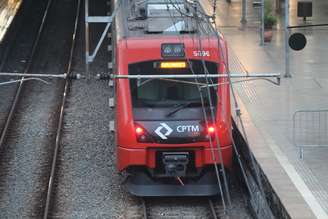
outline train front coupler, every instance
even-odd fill
[[[187,166],[189,162],[189,153],[187,152],[163,152],[162,155],[162,161],[165,168],[165,176],[172,177],[181,177],[186,176]]]

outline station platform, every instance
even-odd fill
[[[291,218],[328,218],[328,148],[318,146],[328,145],[328,64],[327,60],[328,52],[327,38],[328,34],[328,27],[320,27],[306,28],[299,30],[292,30],[304,33],[307,38],[307,47],[300,52],[290,51],[290,70],[292,78],[284,78],[285,69],[284,60],[284,32],[282,26],[283,16],[279,16],[279,21],[274,33],[273,41],[264,46],[260,46],[259,21],[260,8],[254,8],[252,2],[248,0],[247,13],[247,25],[241,25],[241,0],[233,0],[230,4],[223,0],[218,1],[217,18],[218,29],[223,33],[230,47],[230,72],[266,73],[282,73],[281,86],[276,86],[266,81],[251,81],[234,84],[251,149],[257,161],[261,167],[286,210]],[[315,0],[313,4],[313,17],[306,20],[307,24],[328,23],[328,0]],[[297,0],[290,0],[290,25],[304,24],[302,18],[296,18]],[[300,159],[299,148],[294,145],[294,136],[308,144],[312,142],[313,147],[304,149],[304,158]],[[301,123],[301,125],[294,125],[293,115],[298,111],[306,111],[295,118],[296,124]],[[206,2],[209,12],[210,4]]]
[[[22,1],[23,0],[0,0],[0,43],[1,43],[4,37],[14,18],[17,12],[21,5]]]

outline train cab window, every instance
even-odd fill
[[[182,104],[188,104],[189,107],[202,107],[201,97],[202,95],[205,106],[209,106],[209,98],[211,98],[212,103],[215,105],[217,98],[215,86],[210,88],[210,93],[206,88],[202,88],[200,92],[198,87],[195,83],[195,79],[190,78],[188,79],[174,80],[152,79],[136,79],[130,80],[130,85],[133,107],[173,107]],[[153,75],[162,74],[192,74],[189,68],[172,71],[172,69],[158,69],[154,68],[153,62],[142,63],[134,64],[129,66],[129,74],[149,74]],[[207,64],[209,72],[215,74],[217,68],[215,63]],[[202,64],[195,61],[193,64],[193,71],[197,70],[200,72]],[[206,79],[198,79],[198,83],[206,83]],[[216,80],[211,79],[214,84]]]

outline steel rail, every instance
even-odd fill
[[[229,217],[223,209],[222,211],[223,215],[221,215],[219,211],[218,213],[216,209],[215,210],[216,205],[215,204],[211,198],[208,198],[208,202],[209,206],[212,216],[213,219],[228,219]]]
[[[4,143],[7,132],[16,109],[17,104],[19,99],[20,98],[22,89],[25,82],[25,77],[23,76],[20,83],[19,84],[17,89],[8,115],[3,129],[2,130],[0,138],[0,148],[2,148]],[[28,73],[30,71],[37,48],[44,28],[46,19],[48,15],[49,9],[53,1],[54,0],[49,0],[43,15],[41,23],[35,40],[33,44],[32,50],[29,59],[28,58],[28,63],[24,71],[24,73]]]
[[[55,178],[56,166],[61,137],[62,135],[62,131],[64,119],[64,111],[67,97],[69,90],[70,82],[71,81],[66,78],[65,83],[61,105],[59,118],[58,125],[56,133],[55,145],[54,149],[52,162],[50,175],[49,177],[47,194],[46,201],[43,218],[46,219],[48,218],[49,210],[51,202],[51,197],[54,179]],[[72,65],[73,59],[76,43],[76,39],[79,21],[81,5],[81,0],[78,0],[77,6],[76,15],[74,26],[74,31],[72,37],[72,44],[71,46],[69,59],[66,72],[65,74],[67,75],[71,74]]]
[[[211,217],[209,218],[218,219],[228,219],[229,217],[223,209],[222,210],[222,215],[219,211],[218,213],[219,208],[217,211],[216,206],[217,206],[211,198],[207,198],[203,200],[205,201],[206,200],[209,207]],[[148,219],[153,218],[149,216],[148,211],[147,205],[146,203],[146,199],[144,198],[142,198],[142,211],[143,219]],[[208,210],[207,213],[205,214],[208,214]],[[204,204],[206,205],[205,202]]]
[[[147,207],[145,198],[142,198],[143,212],[143,218],[145,219],[149,219],[147,211]]]
[[[213,201],[210,199],[208,199],[208,205],[209,203],[211,214],[212,212],[213,219],[218,219],[214,205]]]
[[[220,212],[220,209],[216,209],[216,207],[223,207],[221,206],[223,205],[219,206],[210,198],[205,198],[207,199],[201,199],[205,201],[206,201],[208,206],[209,206],[210,215],[212,215],[208,218],[219,219],[228,219],[229,217],[229,216],[222,208],[222,212]],[[143,219],[148,219],[153,218],[148,213],[148,209],[146,201],[146,198],[143,198],[141,199],[142,203],[142,211]],[[203,204],[205,204],[204,206],[207,204],[205,203]],[[206,215],[207,217],[209,216],[207,215]],[[207,213],[208,215],[208,210]]]

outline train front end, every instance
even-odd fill
[[[197,40],[191,37],[185,37],[181,39],[175,36],[168,36],[164,38],[135,38],[123,39],[118,42],[117,57],[117,74],[127,76],[127,78],[116,78],[116,137],[118,157],[118,171],[125,171],[129,174],[128,187],[129,192],[138,196],[209,196],[219,194],[218,177],[214,169],[214,165],[229,171],[231,164],[232,157],[231,136],[231,122],[230,101],[228,79],[223,77],[211,77],[225,72],[226,56],[223,39],[205,37]],[[193,75],[205,75],[210,77],[193,77]]]

